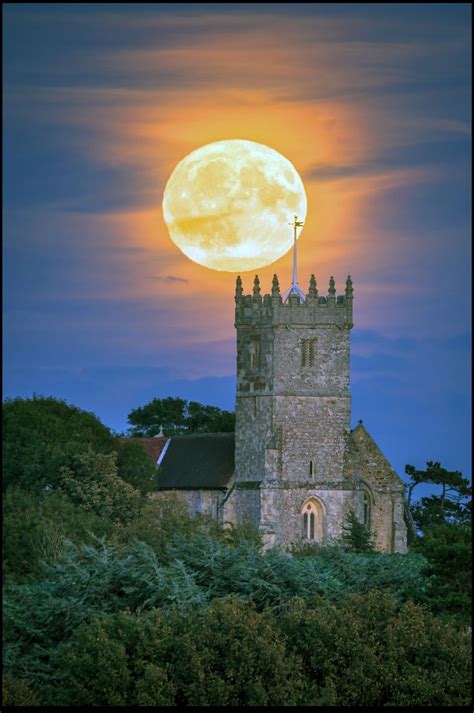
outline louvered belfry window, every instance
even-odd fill
[[[260,344],[258,338],[252,338],[250,342],[250,369],[254,370],[258,368],[260,359]]]
[[[306,339],[302,340],[301,345],[301,367],[310,367],[314,366],[315,359],[316,345],[316,339]]]

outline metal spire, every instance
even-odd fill
[[[288,224],[293,226],[294,230],[293,259],[293,277],[292,286],[282,294],[283,301],[287,301],[290,295],[293,294],[297,295],[302,301],[305,301],[306,296],[304,292],[299,288],[297,280],[297,228],[304,225],[303,221],[298,221],[298,218],[295,214],[293,222]]]

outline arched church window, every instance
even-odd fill
[[[365,526],[370,528],[371,511],[370,496],[365,490],[363,498],[363,514],[364,512],[363,521]]]
[[[314,476],[314,465],[313,460],[310,460],[309,465],[309,474],[311,478]]]
[[[303,535],[306,539],[313,540],[322,540],[322,512],[320,507],[314,502],[310,501],[303,507]]]

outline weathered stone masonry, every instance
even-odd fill
[[[244,295],[240,278],[236,283],[237,377],[235,451],[235,484],[224,509],[224,518],[235,522],[249,516],[263,533],[266,544],[286,547],[306,539],[327,540],[339,537],[348,511],[351,507],[370,525],[380,551],[406,551],[406,530],[403,518],[403,485],[362,425],[350,431],[350,370],[349,366],[353,292],[351,278],[347,279],[345,293],[337,297],[333,277],[330,282],[327,296],[320,296],[313,275],[305,301],[292,293],[285,304],[280,294],[278,279],[274,276],[271,295],[261,296],[259,278],[255,278],[252,295]],[[315,514],[311,531],[303,514],[307,509]]]

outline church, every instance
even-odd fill
[[[339,539],[349,511],[354,510],[357,516],[371,531],[377,550],[389,553],[404,553],[407,549],[407,526],[403,483],[361,422],[351,431],[350,362],[350,333],[352,328],[353,286],[349,275],[342,295],[336,295],[335,280],[331,277],[327,294],[319,294],[314,274],[310,279],[307,295],[297,285],[295,268],[292,287],[281,295],[277,275],[273,277],[271,292],[262,296],[259,278],[255,277],[251,294],[244,294],[241,278],[237,276],[235,298],[235,323],[237,342],[236,433],[197,434],[139,439],[159,467],[159,491],[179,491],[187,502],[190,514],[207,513],[224,525],[249,519],[261,533],[265,547],[277,546],[286,549],[300,543],[326,543]]]

